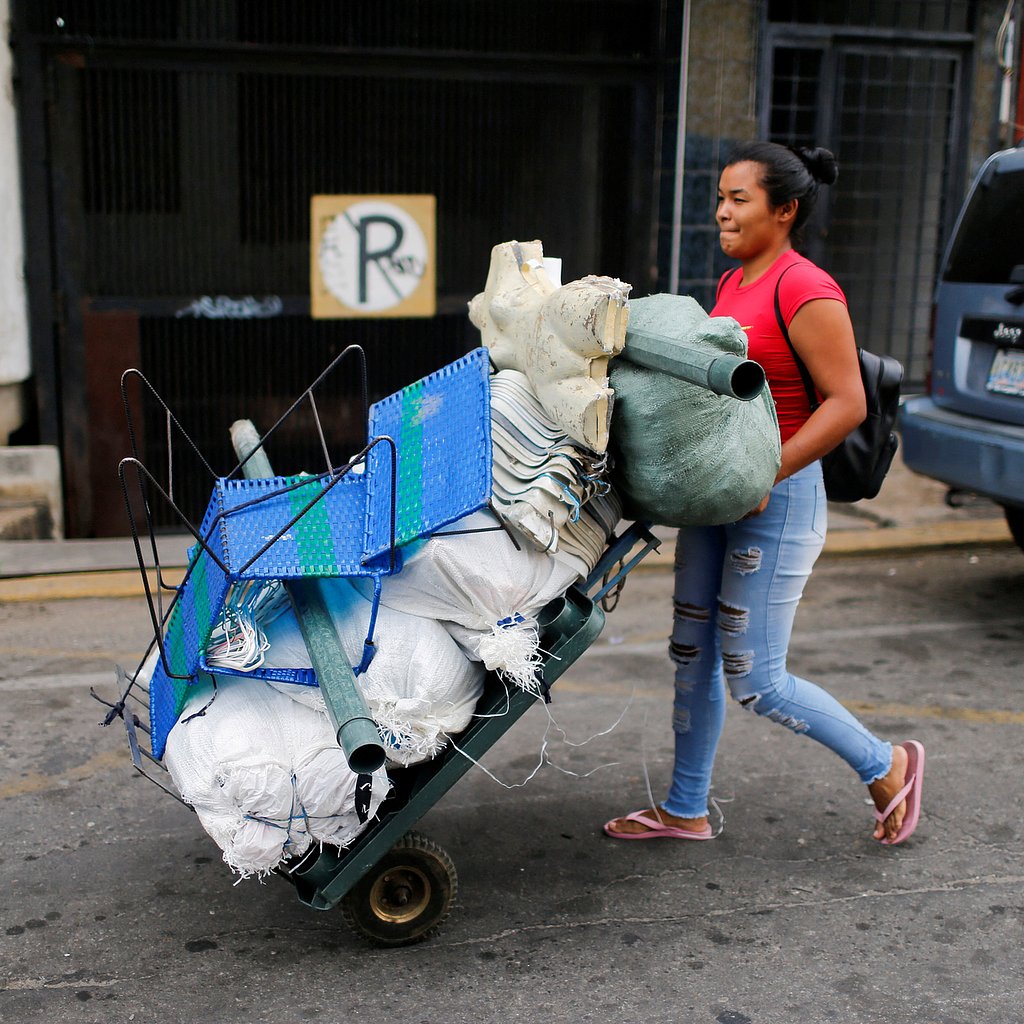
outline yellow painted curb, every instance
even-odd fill
[[[986,519],[958,522],[943,522],[923,525],[852,530],[834,530],[828,535],[824,550],[825,556],[904,554],[953,547],[1010,545],[1014,542],[1003,519]],[[66,599],[106,598],[132,598],[144,596],[145,592],[138,569],[44,575],[0,579],[0,603],[39,602]],[[673,543],[663,542],[659,551],[651,552],[634,571],[671,571],[673,562]],[[176,586],[185,574],[183,566],[163,569],[164,583]],[[149,572],[150,584],[155,594],[156,582],[155,573]]]
[[[1013,540],[1005,521],[1001,518],[957,522],[942,522],[899,527],[884,527],[868,530],[837,530],[828,534],[824,551],[825,555],[872,554],[888,552],[933,550],[948,547],[978,545],[982,546],[1012,544]]]
[[[941,522],[900,527],[881,527],[865,529],[835,529],[827,535],[823,555],[830,556],[876,555],[888,553],[903,554],[953,547],[1012,545],[1014,542],[1004,519],[986,519],[958,522]],[[672,570],[674,558],[673,541],[662,542],[660,550],[650,554],[638,565],[637,570],[658,571]]]
[[[13,578],[0,580],[0,603],[37,602],[66,599],[138,597],[146,595],[139,570],[113,570],[94,572],[81,572]],[[163,579],[165,585],[174,586],[179,584],[184,574],[184,568],[164,568]],[[150,587],[155,595],[157,585],[156,573],[149,572]]]

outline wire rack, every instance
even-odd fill
[[[111,703],[94,694],[109,709],[103,725],[123,719],[135,766],[170,793],[161,761],[168,735],[187,702],[192,685],[209,675],[203,653],[234,585],[313,577],[374,577],[378,597],[381,578],[401,570],[401,548],[490,503],[491,463],[488,356],[482,347],[375,404],[369,406],[365,354],[357,345],[341,352],[227,474],[218,475],[149,381],[136,369],[122,376],[122,393],[132,453],[119,464],[119,477],[154,634],[134,675],[117,666],[120,698]],[[140,459],[130,387],[159,409],[169,437],[176,436],[210,480],[211,496],[201,523],[194,525],[176,504],[171,443],[160,479]],[[345,462],[332,458],[316,396],[323,383],[345,361],[357,363],[367,444]],[[311,413],[325,463],[321,473],[252,478],[252,461],[300,406]],[[194,539],[183,580],[169,583],[157,551],[153,509],[158,501],[165,504]],[[309,670],[274,669],[251,674],[307,684],[317,682]]]

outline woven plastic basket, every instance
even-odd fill
[[[487,349],[481,348],[370,407],[371,437],[391,437],[395,446],[396,477],[391,444],[381,442],[372,447],[363,472],[350,471],[341,477],[286,477],[217,480],[199,533],[206,543],[192,550],[189,569],[170,613],[163,641],[164,658],[159,659],[149,687],[153,755],[162,758],[167,736],[186,702],[188,686],[198,678],[204,652],[232,584],[236,581],[385,575],[400,568],[401,558],[392,559],[392,521],[395,547],[414,541],[486,505],[491,493],[491,448]],[[272,678],[291,682],[316,683],[309,670],[272,670]],[[393,478],[397,478],[392,519]]]
[[[491,454],[488,352],[481,348],[370,407],[370,436],[393,438],[398,452],[398,479],[395,524],[396,544],[400,546],[428,534],[486,505],[491,491]],[[391,524],[390,447],[381,443],[369,455],[365,556],[378,556],[389,549]]]

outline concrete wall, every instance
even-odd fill
[[[10,447],[9,436],[25,422],[26,383],[31,373],[27,297],[24,275],[24,239],[12,54],[8,42],[10,35],[10,10],[8,0],[0,0],[0,132],[0,314],[0,540],[63,537],[63,510],[59,453],[54,446]]]
[[[759,98],[757,94],[760,53],[760,0],[691,0],[686,122],[687,130],[683,183],[678,292],[691,295],[708,308],[713,302],[714,286],[727,264],[719,250],[713,221],[718,173],[726,156],[737,141],[758,137]],[[971,58],[967,121],[963,137],[963,191],[986,156],[1002,145],[998,135],[997,112],[1001,74],[995,52],[996,36],[1007,0],[979,0],[976,11],[975,42]],[[670,287],[671,188],[663,177],[659,265],[663,287]],[[664,164],[668,176],[674,160],[675,112],[674,97],[667,97]],[[1024,36],[1023,16],[1017,26],[1018,40]],[[1024,0],[1016,0],[1017,14],[1024,14]]]
[[[0,0],[0,28],[4,32],[0,45],[0,237],[3,243],[0,247],[0,445],[6,445],[11,432],[21,425],[24,417],[23,384],[31,373],[27,313],[27,302],[23,268],[24,252],[15,104],[12,79],[12,55],[8,44],[10,15],[8,0]]]
[[[718,245],[714,220],[718,179],[723,162],[737,142],[757,137],[757,81],[759,22],[759,6],[756,0],[692,0],[687,83],[687,133],[684,165],[679,289],[710,309],[717,280],[727,265]]]
[[[1001,138],[998,121],[998,107],[1003,74],[997,59],[996,40],[1006,6],[1004,0],[982,0],[977,13],[977,39],[973,53],[974,73],[970,96],[971,114],[968,132],[968,156],[963,185],[964,195],[974,176],[987,157],[993,152],[1011,145],[1009,134]],[[1024,24],[1017,20],[1017,40],[1021,40]],[[1015,7],[1019,18],[1024,7],[1019,1]],[[1017,121],[1022,120],[1022,114],[1017,112]]]

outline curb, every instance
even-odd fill
[[[904,556],[952,548],[977,546],[990,547],[1012,546],[1014,542],[1004,519],[979,519],[962,522],[940,522],[924,525],[862,529],[835,529],[828,533],[822,557],[846,557],[887,555]],[[675,556],[668,542],[647,556],[634,571],[672,571]]]
[[[885,527],[869,530],[838,530],[827,536],[824,554],[836,556],[890,554],[910,554],[958,547],[981,546],[1012,546],[1014,542],[1004,518],[954,522],[938,522],[926,525]]]
[[[826,541],[822,557],[846,557],[888,555],[903,557],[926,552],[954,548],[1012,546],[1014,542],[1003,519],[979,519],[963,522],[938,522],[926,525],[832,530]],[[138,570],[134,569],[79,570],[41,574],[28,574],[0,579],[0,603],[39,602],[68,599],[145,597],[145,591]],[[663,542],[659,551],[652,552],[633,570],[639,572],[672,572],[674,554],[671,542]],[[185,566],[172,561],[163,566],[164,584],[173,586],[180,582]],[[151,591],[156,592],[156,573],[151,571],[149,575]]]
[[[15,577],[0,579],[0,603],[21,603],[94,598],[129,598],[144,597],[146,593],[138,569],[84,571]],[[163,566],[164,584],[171,586],[179,584],[185,568]],[[148,574],[152,593],[156,594],[157,586],[156,573],[151,570]],[[174,596],[165,589],[165,604]]]

